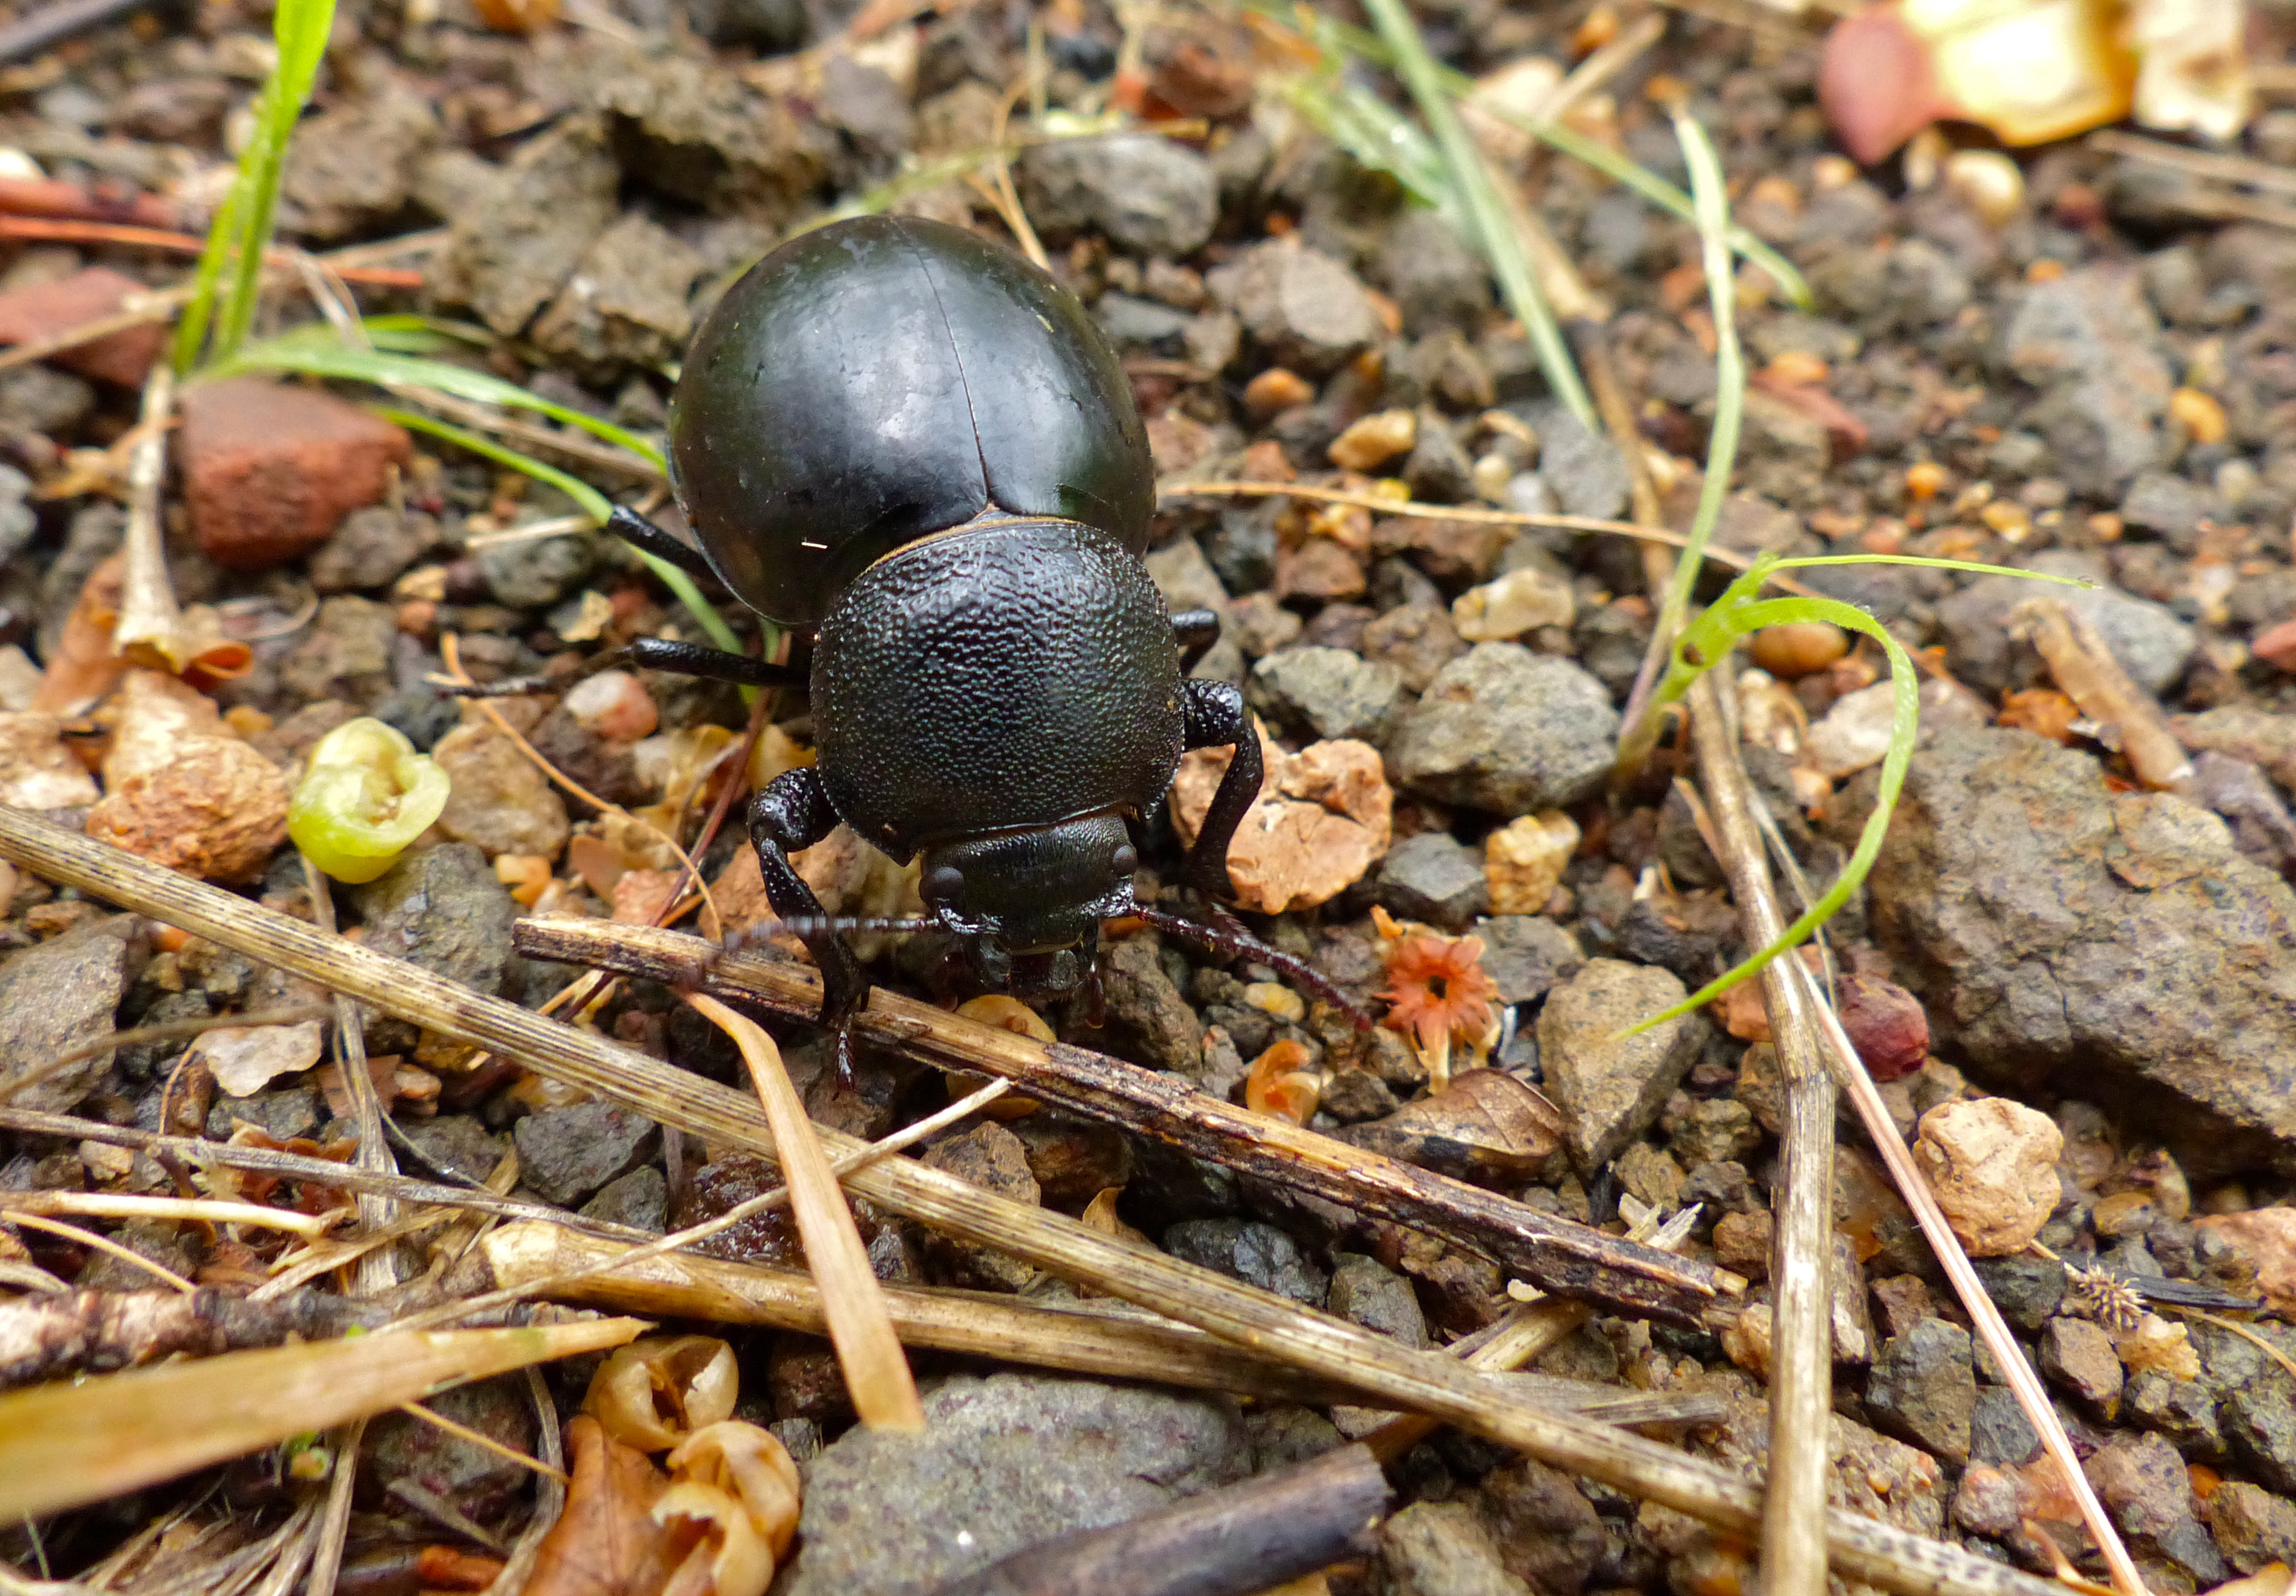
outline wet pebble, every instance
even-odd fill
[[[1161,1238],[1165,1250],[1180,1258],[1308,1305],[1320,1305],[1325,1298],[1328,1281],[1324,1273],[1305,1256],[1298,1242],[1287,1232],[1264,1222],[1238,1219],[1186,1220],[1168,1228]]]

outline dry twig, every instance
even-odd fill
[[[1831,1465],[1833,1346],[1831,1291],[1835,1101],[1807,988],[1785,975],[1790,958],[1774,961],[1763,970],[1764,996],[1784,1089],[1780,1175],[1774,1191],[1772,1367],[1769,1381],[1769,1453],[1760,1558],[1762,1587],[1768,1596],[1823,1596],[1828,1577],[1822,1517]],[[1710,672],[1692,685],[1690,701],[1701,780],[1748,946],[1766,946],[1780,938],[1787,923],[1775,899],[1762,839],[1751,812],[1756,798],[1740,761],[1738,745]]]
[[[1548,1290],[1603,1301],[1632,1314],[1695,1322],[1708,1306],[1743,1289],[1735,1275],[1631,1244],[1475,1187],[1195,1092],[1170,1077],[1090,1051],[993,1027],[879,989],[854,1021],[857,1036],[887,1043],[945,1069],[962,1069],[1008,1079],[1029,1096],[1173,1145],[1191,1155],[1473,1247]],[[717,946],[681,934],[571,917],[547,917],[519,922],[513,944],[527,955],[592,965],[767,1006],[790,1019],[810,1019],[820,1009],[818,976],[808,967],[753,954],[721,956]]]

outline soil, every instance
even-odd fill
[[[1758,1005],[1719,1006],[1630,1044],[1618,1029],[1702,986],[1748,952],[1670,739],[1640,780],[1605,781],[1652,623],[1642,557],[1630,541],[1279,497],[1189,495],[1192,482],[1324,486],[1422,503],[1623,519],[1634,474],[1554,393],[1480,258],[1447,216],[1338,146],[1277,81],[1297,63],[1242,21],[987,1],[856,19],[832,0],[567,0],[530,32],[467,0],[343,1],[281,205],[281,236],[313,251],[425,235],[352,282],[368,315],[417,312],[471,331],[456,359],[658,439],[684,348],[733,279],[791,230],[840,204],[934,217],[1012,242],[993,185],[933,180],[933,161],[987,145],[1038,40],[1044,105],[1098,115],[1112,102],[1177,128],[1043,143],[1014,160],[1013,190],[1047,255],[1124,360],[1162,488],[1148,569],[1172,610],[1214,609],[1222,637],[1193,673],[1238,683],[1278,774],[1232,860],[1253,935],[1390,1026],[1358,1033],[1311,982],[1132,924],[1114,927],[1101,959],[1105,1023],[1081,999],[1037,1004],[1062,1037],[1616,1232],[1636,1215],[1702,1204],[1688,1252],[1751,1278],[1765,1314],[1778,1070]],[[1687,182],[1667,105],[1712,132],[1738,220],[1792,261],[1812,294],[1804,307],[1758,266],[1737,280],[1751,368],[1743,442],[1718,541],[1740,554],[1912,553],[2083,577],[2068,597],[2194,765],[2148,786],[2131,738],[2066,696],[2017,610],[2038,585],[1901,565],[1800,573],[1921,657],[1924,742],[1874,875],[1833,927],[1860,1032],[1909,1134],[1920,1115],[1971,1099],[2011,1099],[1998,1179],[1965,1196],[1981,1264],[2149,1583],[2204,1590],[2296,1554],[2296,1379],[2247,1339],[2189,1324],[2174,1354],[2115,1339],[2051,1255],[2287,1311],[2296,1181],[2296,228],[2211,217],[2200,180],[2079,139],[2018,151],[2006,207],[1933,143],[1860,170],[1835,150],[1815,94],[1821,29],[1734,4],[1652,13],[1662,25],[1573,124],[1670,181]],[[595,533],[503,534],[578,511],[559,489],[349,407],[273,389],[186,404],[164,503],[176,598],[217,617],[250,664],[204,689],[231,757],[113,764],[128,692],[34,708],[91,577],[122,545],[125,450],[156,340],[0,368],[0,794],[304,917],[313,913],[281,814],[312,745],[359,716],[379,717],[452,775],[455,797],[414,853],[379,881],[334,893],[368,946],[539,1007],[574,973],[512,954],[516,917],[538,911],[650,919],[679,863],[619,805],[690,845],[737,923],[763,907],[738,824],[703,834],[715,790],[693,773],[750,728],[732,688],[651,672],[496,702],[502,724],[439,692],[445,639],[481,683],[542,675],[561,689],[602,651],[701,630],[631,552]],[[789,1591],[916,1591],[1055,1532],[1132,1514],[1337,1444],[1361,1410],[1257,1405],[915,1356],[942,1451],[882,1467],[825,1342],[695,1324],[734,1345],[745,1416],[768,1425],[820,1494],[808,1496]],[[2103,1567],[1869,1150],[1845,1120],[1835,1500],[2041,1574]],[[1420,1346],[1447,1346],[1506,1307],[1502,1272],[1480,1256],[1049,1113],[973,1119],[918,1155],[1009,1198],[1113,1216],[1144,1244]],[[0,70],[0,147],[138,222],[202,229],[268,61],[268,17],[226,0],[127,20]],[[697,1223],[762,1189],[756,1162],[369,1016],[406,1174],[474,1182],[515,1150],[519,1196],[650,1232]],[[1423,1592],[1721,1589],[1743,1550],[1593,1484],[1448,1433],[1392,1470],[1399,1491],[1378,1546],[1330,1588]],[[1693,503],[1716,405],[1715,331],[1689,225],[1554,152],[1505,163],[1599,308],[1600,333],[1675,526]],[[297,983],[16,873],[0,888],[0,1080],[122,1028],[309,1003]],[[1747,765],[1801,867],[1823,885],[1874,801],[1886,660],[1823,629],[1766,634],[1740,684]],[[240,1096],[182,1035],[123,1045],[52,1073],[12,1105],[342,1156],[357,1136],[339,1072],[303,1053]],[[534,1511],[531,1477],[419,1426],[377,1424],[343,1589],[394,1589],[408,1547],[500,1552]],[[1758,1467],[1767,1318],[1688,1330],[1603,1315],[1547,1355],[1547,1373],[1723,1399],[1728,1416],[1682,1442],[1734,1467]],[[0,229],[0,332],[29,340],[178,279],[189,257],[77,225]],[[219,1484],[241,1543],[279,1523],[300,1486],[243,1462],[0,1535],[19,1574],[85,1568]],[[1636,19],[1597,1],[1422,9],[1417,20],[1447,64],[1477,76],[1538,54],[1566,69]],[[1553,1122],[1482,1142],[1433,1080],[1414,978],[1480,994],[1455,1066],[1482,1065],[1552,1098]],[[782,1038],[816,1120],[882,1136],[942,1105],[922,1065],[866,1052],[843,1084],[816,1031]],[[865,1213],[882,1278],[1062,1299],[1075,1289],[1004,1255]],[[0,1128],[0,1191],[171,1191],[151,1158],[59,1135]],[[226,1295],[251,1289],[279,1239],[225,1240],[193,1224],[85,1219],[130,1251]],[[666,987],[629,982],[586,1022],[628,1045],[726,1082],[739,1061]],[[832,913],[922,913],[914,870],[848,836],[800,862]],[[0,1226],[1,1284],[128,1293],[150,1274],[53,1234]],[[1225,755],[1192,755],[1168,808],[1137,818],[1143,896],[1176,892]],[[860,939],[873,980],[954,1003],[945,937]],[[652,486],[539,421],[509,440],[623,501]],[[479,1387],[454,1416],[520,1448],[534,1444],[520,1377]],[[810,757],[803,695],[771,695],[753,771]],[[750,1221],[702,1250],[763,1264],[800,1256],[779,1222]],[[2266,103],[2237,151],[2285,174],[2296,111]],[[579,1407],[595,1359],[546,1377],[562,1418]],[[400,1249],[409,1303],[455,1261]],[[272,294],[260,331],[311,322],[300,289]],[[2259,6],[2261,58],[2296,31],[2284,4]],[[745,648],[782,641],[713,584]]]

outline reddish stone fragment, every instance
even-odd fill
[[[2251,645],[2255,657],[2276,668],[2286,672],[2296,672],[2296,618],[2280,622],[2255,635]]]
[[[219,564],[240,570],[262,569],[300,556],[324,541],[348,512],[380,502],[386,490],[389,467],[411,458],[412,442],[401,428],[318,390],[242,377],[193,385],[182,396],[181,462],[192,520],[203,551]]]
[[[121,274],[102,267],[89,267],[64,279],[24,286],[0,294],[0,344],[24,344],[59,334],[119,312],[128,295],[144,291],[144,285]],[[122,331],[57,354],[52,362],[88,378],[129,389],[141,389],[166,334],[157,323]]]
[[[1905,988],[1879,978],[1847,972],[1841,980],[1841,1018],[1844,1029],[1875,1081],[1897,1080],[1919,1069],[1927,1055],[1931,1037],[1925,1013],[1919,1001]]]

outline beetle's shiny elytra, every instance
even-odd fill
[[[1122,367],[1080,305],[1043,272],[971,233],[924,220],[870,217],[825,226],[782,246],[734,283],[696,335],[672,401],[669,444],[676,490],[701,552],[625,512],[614,528],[649,552],[714,574],[761,615],[814,634],[808,686],[819,763],[783,774],[753,799],[748,819],[775,913],[802,926],[824,977],[824,1019],[841,1020],[866,995],[866,981],[787,856],[844,823],[898,860],[922,856],[921,889],[937,923],[961,937],[979,979],[1023,990],[1067,990],[1089,975],[1102,920],[1134,911],[1130,830],[1166,791],[1185,748],[1233,744],[1236,750],[1189,860],[1188,884],[1225,896],[1226,846],[1259,789],[1262,762],[1235,686],[1186,679],[1185,655],[1209,646],[1218,624],[1208,611],[1171,617],[1144,568],[1155,487],[1145,436]],[[641,640],[625,656],[642,663],[767,685],[799,680],[791,669],[662,640]]]
[[[693,340],[673,401],[669,435],[679,495],[718,574],[747,604],[784,625],[816,626],[839,591],[872,563],[915,539],[995,512],[1074,521],[1108,535],[1136,556],[1146,553],[1154,488],[1147,440],[1119,362],[1077,300],[1028,262],[962,229],[923,220],[865,217],[808,233],[766,257],[730,290]]]

